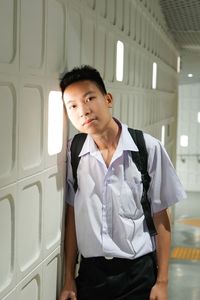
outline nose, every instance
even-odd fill
[[[83,103],[80,107],[79,109],[80,115],[80,117],[83,117],[89,115],[91,111],[89,105],[88,107],[87,103]]]

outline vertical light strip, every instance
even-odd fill
[[[49,93],[48,106],[48,151],[49,155],[54,155],[60,152],[61,152],[63,143],[63,104],[61,96],[61,92],[56,91],[52,91]]]
[[[177,59],[177,72],[180,73],[180,56],[178,56]]]
[[[200,112],[198,112],[197,115],[197,120],[199,124],[200,122]]]
[[[156,89],[157,85],[157,63],[155,62],[153,63],[152,78],[152,89]]]
[[[124,58],[124,46],[123,42],[119,41],[117,41],[116,62],[116,79],[117,81],[121,81],[123,80]]]
[[[164,147],[165,143],[165,126],[163,125],[161,129],[161,143]]]

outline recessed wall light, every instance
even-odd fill
[[[177,59],[177,72],[180,73],[180,56],[178,56]]]
[[[193,74],[189,73],[187,76],[191,78],[192,76],[193,78]]]
[[[161,128],[161,143],[164,147],[165,143],[165,126],[164,124]]]
[[[123,81],[123,73],[124,69],[123,71],[124,65],[124,46],[123,42],[122,42],[118,40],[117,42],[117,46],[116,61],[116,80],[119,81]]]
[[[197,115],[197,120],[199,124],[200,122],[200,112],[198,112]]]
[[[156,89],[157,85],[157,63],[155,62],[153,63],[152,76],[152,89]]]
[[[48,153],[49,155],[53,155],[57,154],[62,151],[63,139],[63,104],[60,91],[50,91],[49,95],[48,104]]]

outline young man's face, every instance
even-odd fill
[[[101,134],[107,127],[112,118],[111,116],[110,109],[108,109],[112,107],[112,95],[108,93],[104,95],[102,93],[94,82],[87,80],[73,83],[66,88],[64,92],[64,100],[68,115],[69,119],[76,129],[82,132],[90,134]]]

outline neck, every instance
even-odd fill
[[[106,129],[99,135],[93,135],[92,137],[94,140],[99,150],[106,150],[104,149],[111,150],[111,149],[115,150],[118,144],[119,139],[121,131],[121,126],[113,119],[111,119]]]

